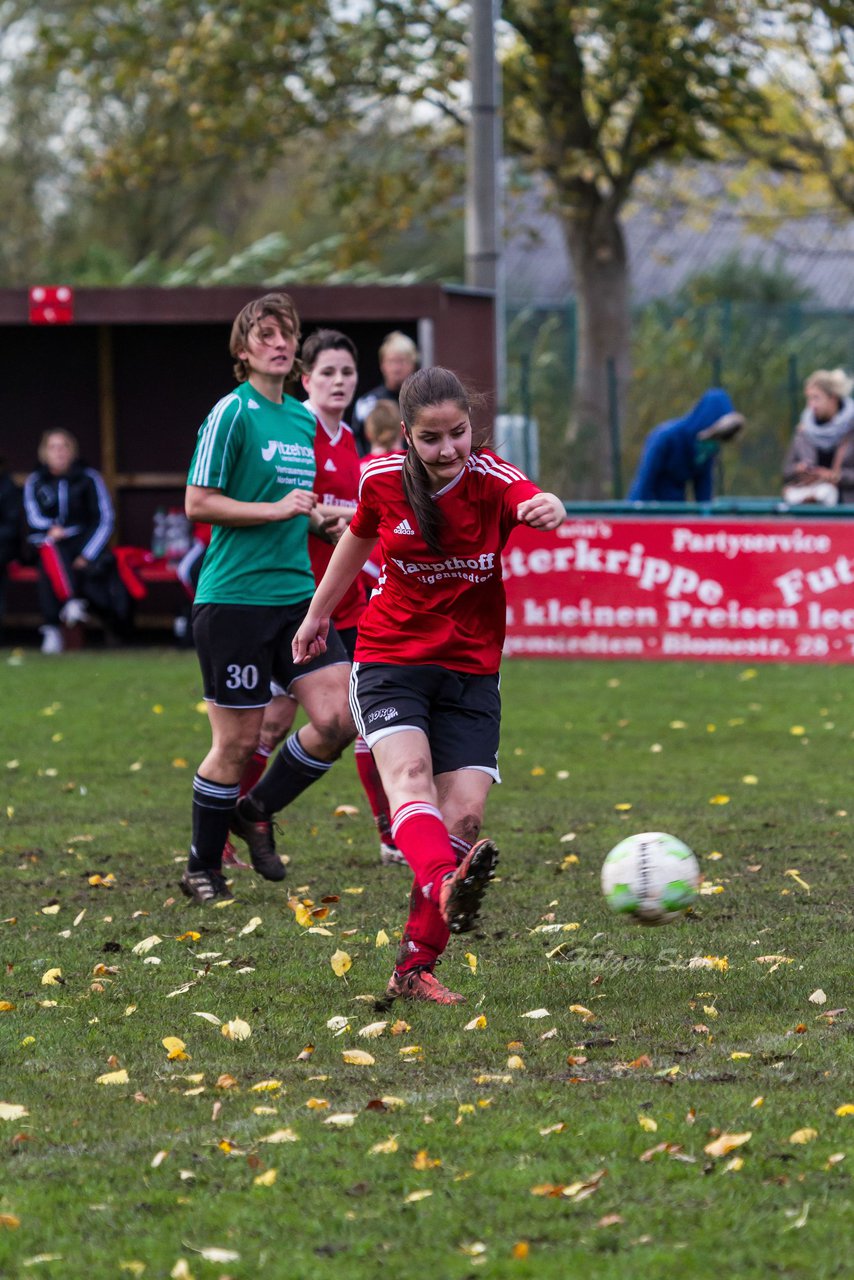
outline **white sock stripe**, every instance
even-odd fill
[[[391,826],[392,837],[396,839],[399,828],[410,818],[417,816],[433,816],[442,822],[442,815],[438,808],[425,802],[407,802],[401,806],[392,817]]]
[[[354,748],[354,753],[358,755],[370,755],[372,751],[362,736],[358,736],[355,741]]]
[[[268,758],[274,749],[272,746],[267,746],[263,744],[259,744],[256,750],[255,754],[264,758]]]
[[[285,743],[285,749],[292,757],[296,761],[305,768],[321,773],[328,771],[332,766],[332,762],[321,761],[308,754],[301,746],[297,734],[293,734]]]
[[[232,802],[239,797],[239,785],[228,785],[220,784],[201,778],[197,774],[193,781],[193,794],[204,795],[210,798],[216,798]]]
[[[458,852],[463,855],[467,854],[472,847],[472,843],[460,837],[451,834],[449,837],[452,847]]]

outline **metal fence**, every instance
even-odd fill
[[[717,491],[735,495],[760,496],[779,493],[781,462],[803,405],[802,383],[816,368],[854,368],[854,311],[826,311],[803,304],[772,305],[723,301],[706,307],[659,300],[635,311],[633,318],[632,373],[629,387],[619,388],[613,367],[602,370],[609,383],[611,458],[609,497],[620,497],[632,476],[646,433],[660,421],[683,414],[709,386],[724,386],[748,421],[747,430],[727,452]],[[514,419],[519,461],[538,459],[540,481],[548,487],[561,474],[575,381],[577,319],[574,299],[562,308],[514,305],[507,313],[507,397],[504,411]]]

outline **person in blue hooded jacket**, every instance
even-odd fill
[[[735,411],[729,395],[720,388],[712,388],[705,392],[687,415],[661,423],[652,430],[646,438],[639,464],[628,494],[628,501],[685,502],[688,483],[692,486],[695,501],[703,502],[711,500],[713,487],[713,464],[721,444],[734,438],[744,428],[745,418]]]

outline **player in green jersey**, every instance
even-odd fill
[[[202,904],[231,896],[221,870],[222,851],[230,828],[247,841],[255,870],[269,880],[283,880],[286,867],[274,848],[271,817],[326,772],[356,734],[348,706],[349,661],[339,639],[319,662],[300,668],[292,662],[291,643],[309,605],[314,586],[307,545],[309,521],[316,518],[314,420],[298,401],[284,394],[284,385],[294,368],[300,333],[297,311],[287,294],[276,292],[246,305],[234,321],[230,345],[239,386],[215,405],[200,430],[188,477],[185,506],[188,519],[213,525],[213,533],[200,578],[193,613],[193,634],[201,666],[213,745],[199,767],[193,782],[193,838],[181,888],[188,897]],[[264,708],[269,701],[271,678],[289,692],[305,710],[309,722],[287,740],[258,785],[237,804],[240,777],[257,744]]]

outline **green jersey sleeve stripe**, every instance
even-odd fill
[[[196,461],[189,483],[204,487],[211,487],[213,483],[211,479],[212,458],[219,440],[221,445],[218,451],[221,459],[224,454],[228,438],[242,407],[240,397],[233,393],[218,402],[211,411],[201,429]],[[232,414],[227,412],[232,408]]]

